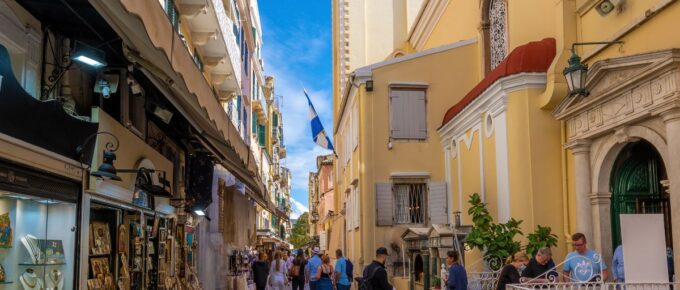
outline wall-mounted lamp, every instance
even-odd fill
[[[585,83],[586,85],[588,66],[585,64],[581,63],[581,59],[576,53],[575,46],[586,45],[594,45],[609,44],[622,43],[622,41],[614,41],[610,42],[588,42],[572,43],[572,55],[568,61],[569,66],[564,69],[563,73],[567,81],[567,84],[569,88],[569,96],[586,96],[590,93],[586,90]]]
[[[74,46],[72,57],[73,59],[91,66],[97,68],[103,67],[107,65],[105,58],[105,53],[101,50],[88,45],[80,41],[76,40]]]
[[[169,186],[169,182],[166,178],[166,172],[164,171],[141,167],[136,169],[116,169],[114,165],[116,158],[115,152],[119,147],[119,140],[113,133],[102,131],[88,136],[82,145],[77,147],[76,152],[81,158],[81,164],[85,148],[95,137],[101,134],[110,135],[115,140],[115,144],[107,141],[103,155],[103,161],[96,171],[92,172],[88,166],[87,171],[89,175],[99,178],[118,181],[122,181],[121,177],[116,174],[121,173],[136,173],[136,186],[151,195],[165,197],[172,197],[172,194],[165,188]],[[157,172],[161,173],[158,178],[160,185],[154,184],[150,174]]]
[[[374,84],[373,80],[367,80],[365,84],[366,91],[371,92],[372,92],[374,88]]]

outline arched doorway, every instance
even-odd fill
[[[424,266],[422,256],[418,253],[415,258],[414,265],[415,281],[418,282],[423,283],[424,275]]]
[[[669,195],[662,186],[661,181],[667,180],[666,170],[662,158],[654,146],[646,141],[642,140],[626,145],[620,152],[613,166],[610,185],[612,194],[611,211],[612,242],[614,248],[621,244],[621,233],[620,214],[664,214],[666,246],[672,249],[672,240]]]

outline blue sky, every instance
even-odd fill
[[[331,23],[331,1],[307,0],[259,0],[259,4],[263,35],[263,54],[265,74],[275,76],[275,94],[283,96],[284,140],[287,150],[287,157],[283,162],[292,172],[292,197],[306,208],[308,203],[308,175],[310,171],[316,171],[315,156],[330,153],[316,145],[312,140],[310,125],[308,118],[308,106],[303,93],[303,85],[307,89],[317,112],[328,134],[332,136],[332,46]]]

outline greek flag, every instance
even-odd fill
[[[309,117],[311,124],[312,135],[314,142],[323,148],[335,151],[330,139],[327,135],[318,116],[305,88],[303,91],[308,101],[309,107]]]

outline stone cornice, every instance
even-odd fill
[[[482,122],[482,114],[486,112],[496,116],[505,110],[507,102],[507,95],[512,92],[523,89],[532,88],[540,88],[546,85],[546,73],[521,73],[502,78],[493,84],[456,116],[438,130],[440,136],[444,145],[448,145],[449,139],[458,136],[476,124]]]

